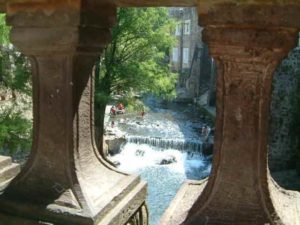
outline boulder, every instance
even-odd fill
[[[137,156],[143,157],[145,153],[145,151],[140,149],[137,149],[135,153],[136,157]]]
[[[176,157],[171,155],[169,155],[159,161],[158,164],[161,165],[166,165],[171,164],[177,162]]]
[[[208,156],[209,156],[213,154],[213,143],[208,142],[204,142],[206,143],[203,143],[202,147],[202,151],[203,155]]]
[[[116,137],[114,138],[113,138],[105,140],[106,145],[107,143],[107,148],[108,154],[113,155],[120,153],[121,144],[122,145],[126,143],[126,141],[125,137]]]

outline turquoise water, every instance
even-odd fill
[[[208,176],[210,172],[211,162],[201,155],[202,147],[202,141],[199,130],[203,125],[201,120],[199,111],[194,107],[190,105],[173,104],[167,105],[154,101],[148,103],[150,109],[143,118],[137,113],[120,115],[110,118],[109,121],[114,121],[114,132],[122,132],[128,142],[122,148],[120,153],[111,157],[111,161],[116,161],[120,164],[119,169],[129,173],[133,173],[140,174],[142,178],[148,183],[148,196],[147,200],[150,216],[150,225],[157,225],[161,216],[167,208],[182,184],[187,179],[200,179]],[[165,165],[161,165],[162,160],[171,160],[172,163]]]
[[[135,173],[140,174],[142,178],[148,183],[148,193],[147,204],[149,209],[150,219],[150,225],[157,225],[161,216],[167,208],[182,184],[187,179],[200,179],[207,176],[210,171],[210,162],[203,157],[199,153],[197,154],[190,155],[185,152],[172,149],[160,149],[147,145],[143,144],[127,143],[122,149],[121,153],[111,157],[112,160],[120,163],[119,169],[129,173]],[[170,156],[174,158],[176,162],[166,165],[159,165],[163,158],[164,159],[170,158]]]

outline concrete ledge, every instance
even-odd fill
[[[184,183],[178,192],[168,208],[165,212],[161,219],[159,224],[162,225],[178,225],[182,224],[185,220],[191,207],[192,207],[194,203],[198,198],[202,192],[207,182],[207,178],[203,180],[199,181],[193,181],[191,180]]]
[[[146,197],[147,189],[146,191],[146,186],[147,186],[145,182],[142,182],[134,188],[118,205],[103,218],[99,222],[97,225],[115,225],[128,224],[126,223],[133,215],[132,210],[140,209],[145,202],[144,201]],[[147,217],[147,215],[143,215],[143,217]],[[138,221],[142,224],[143,221]]]
[[[114,189],[111,189],[104,193],[97,201],[97,205],[101,205],[101,211],[99,212],[93,211],[97,214],[90,215],[85,209],[67,207],[55,202],[44,205],[30,203],[17,199],[13,200],[7,199],[1,195],[0,196],[1,200],[0,225],[14,225],[15,221],[20,222],[16,225],[33,225],[37,224],[58,225],[107,225],[124,225],[145,203],[147,191],[145,182],[140,181],[139,177],[132,175],[132,176],[125,178],[118,183]],[[2,221],[7,221],[9,222],[2,223]]]
[[[81,224],[109,225],[120,225],[127,224],[131,217],[135,216],[136,213],[139,218],[139,225],[147,224],[148,219],[148,215],[144,208],[146,207],[144,200],[146,196],[146,182],[141,182],[121,201],[109,212],[108,212],[106,216],[99,221],[89,222],[83,223]],[[42,224],[49,225],[66,225],[66,223],[62,221],[60,222],[49,222],[45,220],[41,219],[37,220],[32,220],[29,218],[20,217],[15,215],[11,215],[7,213],[0,213],[0,225],[38,225]],[[68,222],[68,225],[77,225],[82,223],[79,222],[71,221],[73,222]]]
[[[0,183],[5,182],[8,180],[12,179],[13,178],[20,172],[20,166],[21,165],[14,163],[10,165],[1,170],[0,171]]]
[[[9,157],[4,156],[0,155],[0,170],[1,170],[8,166],[12,164],[12,159]]]

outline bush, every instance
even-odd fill
[[[11,155],[18,150],[25,151],[29,151],[31,147],[32,131],[32,126],[31,121],[23,117],[21,111],[14,112],[12,106],[11,108],[5,109],[0,111],[0,146],[2,150],[9,151]]]

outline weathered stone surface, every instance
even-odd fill
[[[116,5],[120,7],[137,7],[158,6],[171,6],[175,7],[176,6],[187,7],[196,6],[197,4],[197,0],[115,0]],[[79,6],[75,3],[79,3],[81,1],[60,1],[62,0],[51,1],[50,0],[48,4],[44,4],[44,2],[39,2],[30,0],[32,3],[33,9],[38,8],[44,8],[49,9],[53,8],[54,4],[57,7],[58,4],[64,5],[67,3],[72,3],[77,7]],[[21,1],[11,0],[0,0],[0,12],[6,12],[7,8],[6,4],[12,2],[23,2]],[[23,1],[24,2],[28,2],[28,0],[23,0]],[[99,4],[102,0],[98,0]]]
[[[149,224],[148,219],[148,211],[146,205],[143,205],[135,214],[126,224],[127,225],[147,225]]]
[[[111,155],[114,155],[120,153],[121,149],[121,146],[125,144],[126,142],[126,138],[123,136],[107,136],[107,135],[104,137],[106,146],[105,146],[107,149],[107,153]]]
[[[22,52],[31,58],[33,73],[33,94],[34,128],[33,150],[25,167],[21,172],[0,195],[0,213],[19,217],[19,224],[36,224],[40,221],[56,225],[102,224],[119,225],[127,222],[145,202],[146,194],[146,184],[136,176],[130,176],[117,171],[103,160],[96,149],[94,141],[93,112],[93,86],[92,69],[96,59],[109,40],[110,36],[109,30],[114,23],[116,8],[111,2],[106,0],[97,2],[93,1],[60,1],[38,2],[28,1],[9,4],[8,11],[8,20],[12,28],[12,41]],[[15,224],[8,217],[0,221],[1,225]],[[34,222],[27,222],[29,218]]]
[[[176,157],[173,155],[168,155],[166,156],[162,159],[157,162],[157,164],[162,165],[166,165],[171,164],[177,162]]]
[[[178,225],[183,223],[187,216],[189,212],[189,210],[192,206],[197,198],[199,197],[203,190],[204,186],[203,184],[204,184],[206,180],[201,180],[203,181],[187,181],[183,184],[168,208],[160,220],[159,224],[162,225]]]
[[[34,220],[27,219],[16,216],[12,216],[7,214],[4,214],[0,212],[0,224],[3,225],[66,225],[59,222],[55,223],[51,223],[41,220],[38,221]],[[130,218],[128,221],[122,221],[122,223],[118,223],[121,221],[116,221],[113,223],[110,221],[109,225],[115,224],[117,225],[121,224],[130,225],[147,225],[149,224],[148,219],[148,212],[147,208],[145,204],[143,204]],[[121,211],[117,211],[116,215],[121,215],[125,212]],[[94,225],[104,225],[109,224],[101,222],[100,222]],[[122,208],[119,209],[123,210]]]
[[[109,154],[118,154],[121,150],[121,145],[125,143],[126,141],[126,139],[122,138],[117,138],[119,139],[110,140],[106,141],[108,146],[108,150]]]
[[[91,69],[95,59],[109,39],[109,31],[115,19],[116,6],[110,1],[58,1],[11,0],[7,6],[8,20],[13,27],[12,40],[25,54],[31,56],[34,73],[34,138],[33,151],[26,167],[0,196],[0,224],[42,224],[44,220],[49,224],[114,224],[135,223],[134,215],[144,205],[145,195],[145,184],[140,182],[138,177],[128,176],[115,170],[105,163],[96,150],[93,138],[92,106],[91,101],[93,97]],[[199,0],[198,4],[201,24],[205,27],[204,36],[212,54],[218,63],[217,114],[216,140],[212,174],[207,182],[200,184],[196,190],[189,195],[184,190],[183,199],[190,197],[188,203],[177,208],[178,204],[174,204],[174,216],[168,217],[168,224],[203,225],[218,225],[223,224],[256,225],[275,224],[298,225],[300,211],[299,193],[282,190],[273,182],[268,173],[267,152],[268,117],[270,98],[272,74],[279,62],[295,44],[300,22],[300,4],[298,0],[279,1],[275,0],[247,0],[243,1],[231,0]],[[160,5],[169,4],[170,0],[154,1],[128,1],[127,6],[140,5]],[[30,217],[33,222],[23,218]],[[125,0],[121,3],[126,6]]]
[[[199,18],[200,25],[207,27],[212,26],[232,26],[238,26],[245,31],[252,27],[253,28],[255,27],[263,32],[269,31],[271,27],[276,27],[280,28],[283,23],[285,28],[294,28],[299,29],[300,14],[298,13],[300,8],[298,0],[286,0],[283,2],[279,2],[276,0],[224,0],[198,0],[198,11],[201,15]],[[256,37],[256,40],[262,45],[266,44],[266,46],[272,44],[265,39],[260,39],[260,37]],[[232,44],[236,44],[240,41],[232,37]],[[246,37],[248,32],[243,33],[239,31],[240,35]],[[247,38],[253,38],[254,34],[250,32],[251,35]],[[229,45],[230,40],[225,40]],[[244,42],[243,39],[240,39],[241,43]],[[211,37],[211,41],[213,41],[214,37]],[[273,36],[273,38],[278,40],[275,43],[279,40]],[[272,37],[267,38],[271,39]]]
[[[299,129],[298,131],[300,112],[299,104],[300,84],[300,48],[298,47],[289,53],[288,57],[285,59],[277,69],[274,77],[273,86],[271,110],[270,132],[269,147],[269,165],[271,172],[295,169],[297,164],[300,163],[300,156]]]
[[[6,187],[9,183],[20,171],[20,165],[15,163],[12,163],[12,159],[10,157],[2,156],[0,154],[0,191]]]
[[[225,4],[220,1],[200,1],[198,6],[201,24],[204,28],[203,36],[209,47],[211,54],[217,62],[218,70],[217,93],[217,114],[213,163],[212,172],[207,182],[201,185],[203,191],[186,214],[182,214],[180,219],[175,215],[176,220],[169,216],[168,224],[201,225],[237,224],[242,225],[287,224],[291,225],[300,224],[299,212],[300,200],[300,194],[296,192],[288,192],[281,189],[272,181],[268,172],[267,154],[268,120],[271,93],[272,75],[280,61],[297,42],[300,21],[299,14],[300,4],[289,5],[279,4],[272,4],[272,1],[265,2],[247,1],[240,3],[229,1]],[[176,208],[173,212],[179,212]],[[185,206],[182,210],[187,211]]]

